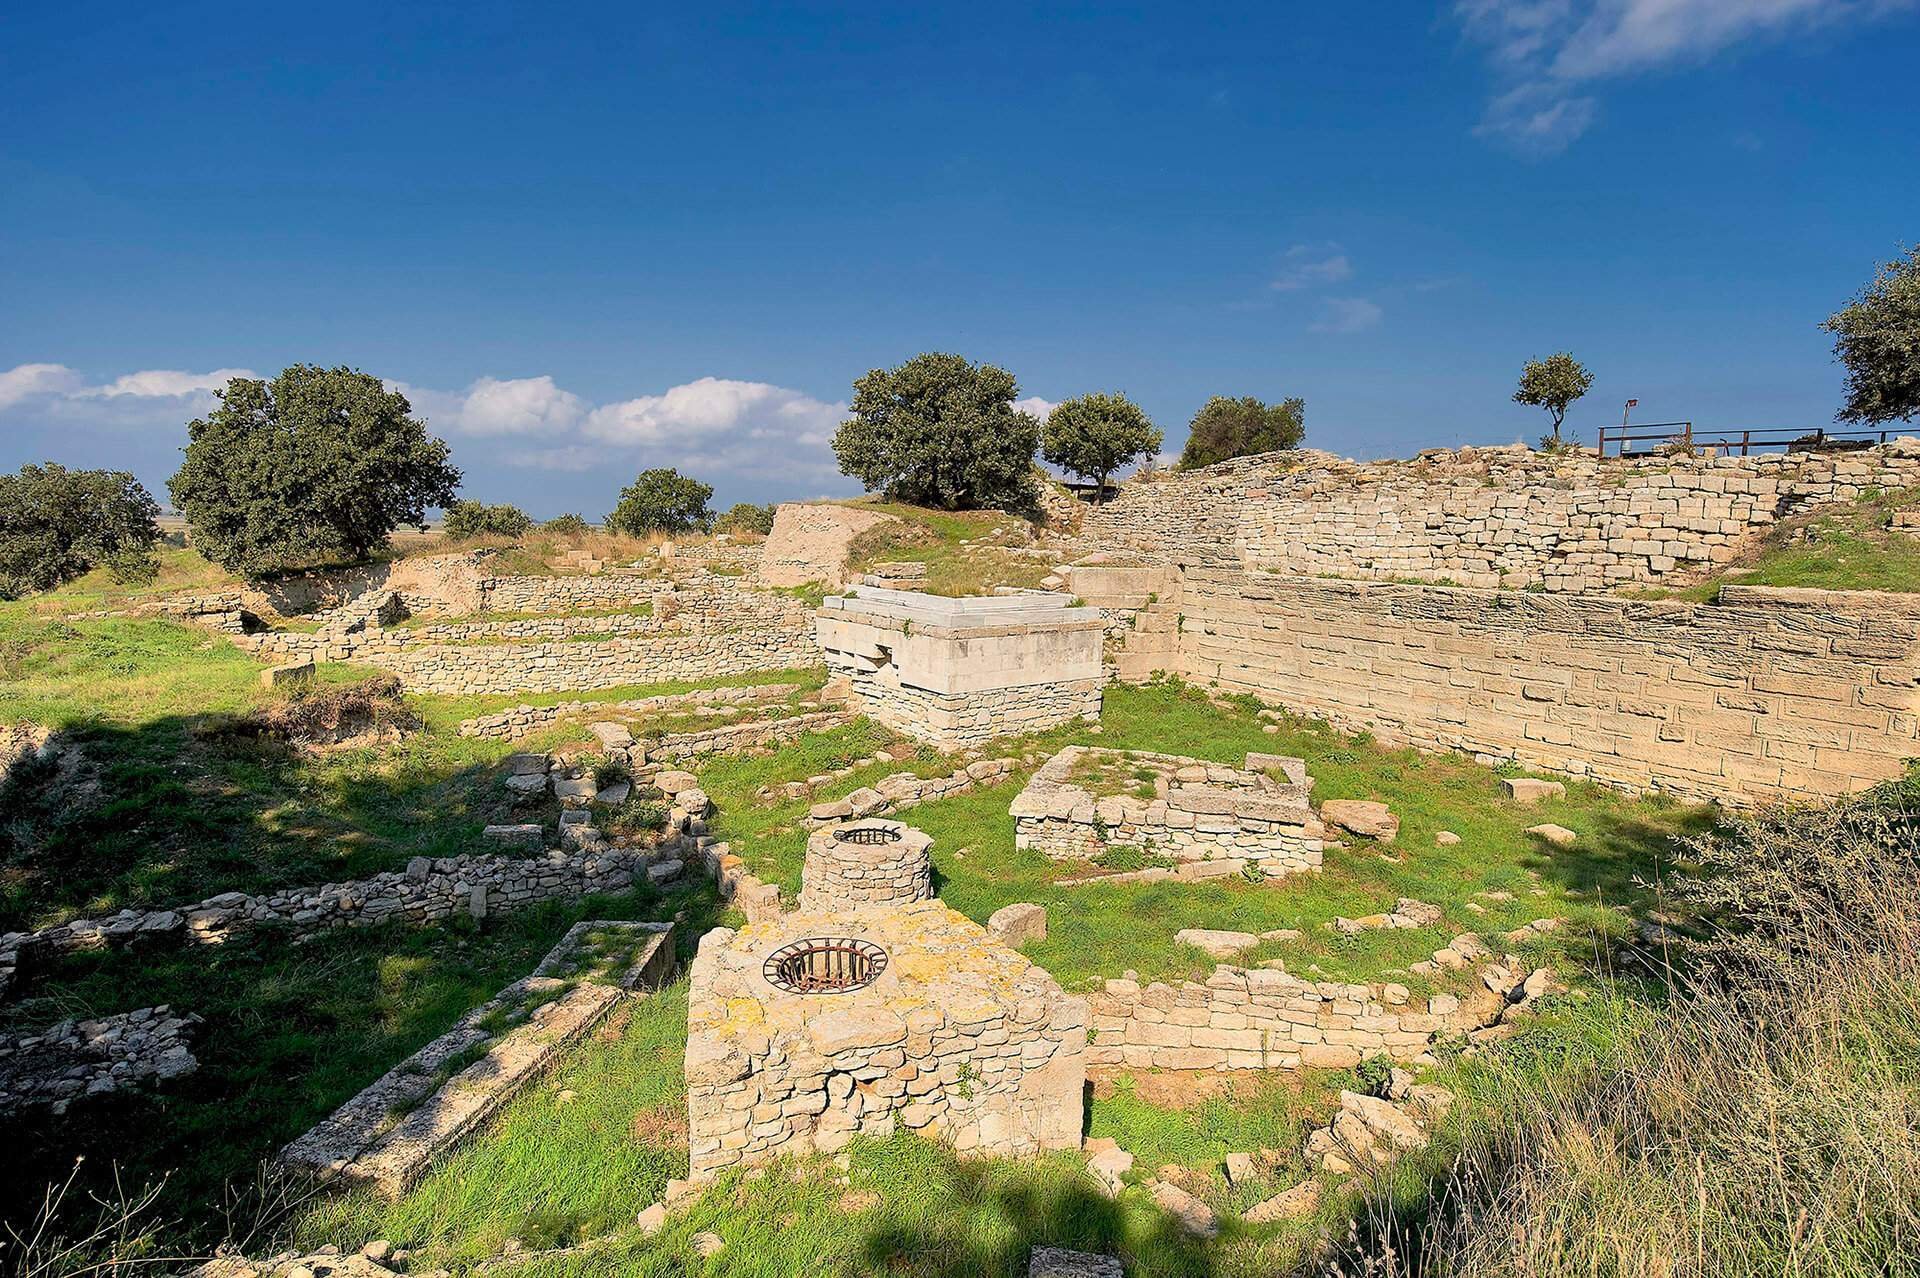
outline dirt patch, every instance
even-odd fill
[[[849,552],[856,538],[877,526],[901,523],[893,517],[876,511],[830,504],[787,503],[778,507],[772,528],[762,549],[760,575],[771,586],[796,586],[816,582],[831,586],[843,585]]]
[[[684,1104],[663,1103],[636,1114],[630,1127],[630,1136],[636,1143],[655,1148],[672,1149],[684,1147],[688,1139],[688,1120]]]
[[[1122,1089],[1121,1080],[1129,1080],[1132,1094],[1144,1103],[1166,1110],[1185,1111],[1216,1097],[1234,1101],[1268,1088],[1277,1080],[1295,1092],[1304,1090],[1298,1075],[1288,1071],[1187,1071],[1165,1070],[1141,1071],[1118,1066],[1092,1067],[1088,1072],[1095,1099],[1109,1099]]]
[[[255,710],[235,725],[241,735],[256,735],[291,744],[309,746],[375,744],[392,741],[420,726],[419,720],[405,704],[398,675],[382,674],[353,683],[301,689],[286,697]]]

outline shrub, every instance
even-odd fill
[[[749,503],[739,503],[732,507],[715,522],[716,531],[738,534],[754,534],[765,535],[771,531],[775,514],[773,504],[757,505]]]
[[[403,523],[424,529],[426,508],[451,505],[461,473],[448,464],[448,445],[429,436],[405,396],[385,388],[379,379],[358,370],[295,365],[271,381],[235,378],[218,394],[222,402],[210,415],[189,423],[184,463],[168,485],[174,502],[186,515],[196,548],[223,568],[253,576],[334,557],[358,559],[384,546],[390,533]]]
[[[99,470],[72,471],[54,463],[23,466],[17,474],[0,476],[0,599],[12,599],[31,592],[51,589],[100,565],[111,568],[117,580],[128,581],[150,576],[154,568],[152,550],[159,537],[156,502],[130,473]]]
[[[1253,397],[1233,398],[1215,397],[1202,406],[1190,423],[1190,433],[1179,463],[1182,468],[1203,467],[1242,456],[1297,448],[1304,437],[1304,400],[1296,397],[1270,406]]]
[[[540,525],[541,531],[562,536],[578,536],[587,533],[591,527],[581,514],[575,513],[566,513],[548,520]]]
[[[1835,335],[1835,357],[1846,367],[1846,402],[1837,415],[1838,420],[1860,423],[1880,423],[1896,419],[1909,420],[1920,411],[1920,247],[1914,247],[1904,260],[1896,258],[1879,267],[1874,282],[1849,305],[1825,321],[1821,327]]]
[[[523,511],[509,504],[488,505],[477,501],[460,500],[445,509],[444,529],[448,537],[459,540],[488,536],[518,539],[532,527],[532,521]]]
[[[378,674],[352,683],[306,687],[259,708],[239,724],[241,730],[292,744],[330,743],[362,735],[414,729],[420,722],[405,703],[399,675]]]
[[[660,800],[640,798],[637,792],[624,803],[608,811],[604,819],[604,828],[610,833],[628,838],[664,830],[668,816],[668,806]]]
[[[1020,390],[1012,374],[989,365],[975,365],[957,354],[922,354],[894,369],[874,369],[855,381],[851,417],[840,426],[832,445],[842,471],[892,500],[946,509],[1031,509],[1037,497],[1031,465],[1038,443],[1039,422],[1030,415],[1013,409]]]
[[[682,475],[673,468],[654,468],[643,472],[621,494],[615,510],[606,518],[608,530],[638,536],[656,532],[673,533],[710,529],[714,520],[708,504],[713,496],[713,487]]]

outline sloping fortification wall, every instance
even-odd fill
[[[1182,672],[1396,742],[1434,749],[1458,749],[1634,788],[1654,786],[1691,797],[1736,802],[1838,794],[1900,775],[1904,758],[1920,755],[1920,597],[1726,586],[1716,605],[1334,581],[1198,567],[1186,574],[1176,660]]]
[[[1920,486],[1920,441],[1906,440],[1854,453],[1787,454],[1711,459],[1604,460],[1584,455],[1554,457],[1518,447],[1442,450],[1411,461],[1353,462],[1319,452],[1268,454],[1126,484],[1116,500],[1091,512],[1082,533],[1089,540],[1175,564],[1230,564],[1295,575],[1376,579],[1414,578],[1462,585],[1571,592],[1610,588],[1731,561],[1781,518],[1832,503],[1855,501],[1865,489]]]

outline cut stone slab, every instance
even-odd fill
[[[310,685],[316,677],[316,666],[313,660],[270,667],[260,672],[259,681],[262,687],[270,689]]]
[[[633,744],[633,738],[630,730],[622,724],[602,721],[589,724],[588,731],[600,744],[602,748],[609,751],[624,750]]]
[[[576,778],[556,777],[552,782],[554,794],[564,803],[583,805],[592,801],[598,792],[599,788],[590,775]]]
[[[1437,832],[1435,836],[1436,846],[1451,846],[1458,845],[1461,841],[1461,836],[1451,831],[1443,830]]]
[[[1242,1219],[1252,1224],[1261,1225],[1288,1219],[1296,1219],[1313,1213],[1318,1208],[1321,1198],[1321,1188],[1318,1180],[1307,1180],[1259,1203],[1245,1212]]]
[[[1155,1180],[1150,1187],[1150,1194],[1155,1203],[1189,1233],[1205,1238],[1215,1237],[1220,1230],[1216,1214],[1199,1198],[1169,1182]]]
[[[539,849],[545,845],[544,826],[536,823],[489,825],[483,828],[482,837],[487,842],[509,847],[528,849]]]
[[[1124,1278],[1124,1269],[1121,1261],[1115,1257],[1051,1247],[1035,1247],[1030,1254],[1028,1278]]]
[[[548,788],[548,777],[544,770],[536,774],[513,775],[506,778],[505,787],[517,801],[528,802],[544,796]]]
[[[1564,784],[1557,781],[1529,778],[1502,778],[1502,784],[1508,798],[1524,806],[1530,806],[1549,798],[1564,798],[1566,793]]]
[[[1045,908],[1031,903],[1016,903],[1002,908],[991,915],[987,924],[989,933],[1011,948],[1018,948],[1030,942],[1044,940],[1047,935],[1047,918]]]
[[[1131,1153],[1115,1145],[1111,1148],[1097,1151],[1088,1159],[1087,1168],[1109,1197],[1117,1196],[1124,1187],[1124,1177],[1133,1167],[1135,1160]]]
[[[663,793],[670,797],[698,786],[698,779],[693,773],[675,769],[664,769],[656,775],[654,783]]]
[[[1259,944],[1260,937],[1246,932],[1203,929],[1182,929],[1175,934],[1176,943],[1193,945],[1215,958],[1227,959]]]
[[[510,776],[521,776],[538,775],[544,778],[548,770],[549,762],[547,755],[534,753],[516,753],[508,756],[504,762]]]
[[[1527,828],[1526,833],[1533,835],[1558,848],[1571,848],[1578,838],[1575,832],[1562,826],[1549,823]]]
[[[1396,839],[1400,826],[1399,820],[1383,803],[1359,800],[1328,800],[1321,803],[1320,814],[1323,822],[1357,835],[1388,843]]]
[[[632,784],[627,781],[618,781],[598,791],[593,802],[604,806],[616,807],[626,802],[632,792]]]

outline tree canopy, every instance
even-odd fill
[[[1081,477],[1095,481],[1101,496],[1112,473],[1134,460],[1158,450],[1164,437],[1140,407],[1121,394],[1094,393],[1061,403],[1048,416],[1041,433],[1041,452],[1047,461]]]
[[[772,504],[737,503],[716,521],[715,526],[717,530],[733,533],[765,534],[771,531],[775,512]]]
[[[451,504],[461,473],[448,463],[448,445],[429,436],[404,395],[386,389],[378,378],[354,369],[294,365],[270,381],[240,378],[228,382],[213,413],[189,423],[184,463],[168,485],[175,505],[185,514],[196,548],[222,567],[251,576],[330,559],[359,559],[384,546],[390,533],[403,524],[424,528],[427,508]]]
[[[1565,414],[1569,406],[1587,392],[1593,381],[1593,375],[1567,352],[1558,352],[1543,359],[1530,361],[1524,366],[1518,387],[1512,397],[1515,403],[1545,408],[1552,417],[1552,441],[1559,440]]]
[[[642,472],[633,483],[623,490],[616,508],[605,521],[609,531],[640,535],[656,532],[675,533],[710,529],[714,518],[709,506],[714,491],[711,486],[686,476],[671,468],[653,468]]]
[[[160,535],[156,520],[159,508],[150,494],[129,473],[103,470],[72,470],[50,463],[23,466],[17,474],[0,475],[0,600],[53,588],[102,565],[124,579],[142,576],[153,569],[152,550]]]
[[[1297,448],[1304,437],[1304,398],[1290,398],[1270,406],[1253,397],[1232,398],[1212,397],[1192,418],[1189,437],[1179,463],[1182,468],[1202,467],[1242,456]]]
[[[1910,419],[1920,411],[1920,247],[1914,247],[1906,259],[1896,259],[1879,266],[1873,284],[1862,291],[1852,303],[1823,322],[1822,328],[1835,335],[1835,356],[1846,368],[1846,401],[1836,415],[1838,420],[1869,424]]]
[[[842,471],[894,500],[946,509],[1000,508],[1021,510],[1034,502],[1033,458],[1038,444],[1039,422],[1012,406],[1020,391],[1012,374],[990,365],[975,365],[957,354],[931,353],[917,356],[895,369],[875,369],[856,380],[850,418],[840,426],[832,445]]]
[[[449,538],[460,539],[487,536],[519,538],[531,528],[532,520],[525,512],[510,504],[487,504],[471,500],[459,500],[445,508],[444,530]]]

